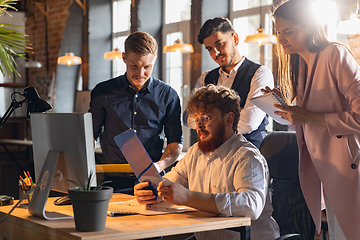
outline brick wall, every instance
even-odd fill
[[[48,96],[50,89],[52,76],[56,72],[57,60],[68,15],[70,4],[75,1],[69,0],[47,0],[47,5],[42,6],[48,11],[48,17],[45,16],[38,7],[34,3],[36,2],[31,0],[32,1],[26,1],[25,6],[26,21],[25,26],[25,31],[29,38],[30,42],[32,45],[35,59],[41,62],[43,67],[41,68],[28,68],[28,75],[29,85],[34,86],[38,91],[42,98],[52,101],[51,96]],[[31,58],[33,54],[29,54],[29,58]]]

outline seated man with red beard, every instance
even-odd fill
[[[187,110],[190,116],[189,126],[197,129],[198,142],[190,147],[183,159],[164,176],[165,180],[159,184],[158,193],[165,202],[192,207],[202,211],[218,214],[224,216],[242,216],[251,217],[251,239],[273,240],[279,236],[279,227],[271,216],[272,208],[268,194],[269,171],[266,161],[257,148],[246,140],[241,134],[237,135],[237,125],[240,116],[239,97],[235,91],[223,86],[215,86],[211,84],[194,90],[193,94],[189,100]],[[239,239],[239,233],[228,230],[215,230],[213,231],[195,233],[197,240],[206,239]],[[134,187],[134,191],[137,201],[141,204],[150,204],[156,202],[154,193],[150,190],[143,190],[149,183],[143,182]]]

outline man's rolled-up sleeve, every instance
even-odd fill
[[[249,217],[252,219],[257,219],[261,214],[265,205],[268,188],[268,169],[265,160],[259,160],[250,155],[248,155],[238,166],[235,172],[233,180],[236,191],[227,193],[214,193],[213,195],[215,199],[218,210],[223,216],[242,216]]]

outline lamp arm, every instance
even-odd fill
[[[17,100],[13,99],[10,106],[9,107],[5,113],[3,117],[0,122],[0,128],[3,127],[4,124],[11,115],[15,109],[16,109],[22,106],[23,104],[26,100],[26,99],[19,101],[15,101]]]

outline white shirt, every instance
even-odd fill
[[[240,117],[238,125],[238,133],[245,134],[249,133],[257,129],[262,121],[266,114],[249,100],[254,97],[264,95],[260,90],[268,86],[272,89],[274,86],[274,81],[272,73],[270,69],[264,66],[260,66],[255,73],[251,81],[250,88],[244,107],[241,111]],[[241,61],[231,70],[229,74],[222,70],[222,68],[219,69],[219,74],[220,74],[217,85],[225,86],[231,88],[236,75],[239,68],[246,58],[244,56]],[[205,78],[209,71],[205,71],[198,79],[194,87],[197,88],[205,85]]]
[[[268,189],[269,173],[267,163],[257,148],[248,142],[241,134],[234,135],[226,141],[216,150],[211,154],[205,154],[200,151],[197,143],[190,147],[183,159],[179,161],[175,167],[168,173],[164,177],[174,182],[177,182],[188,188],[189,190],[213,194],[215,198],[217,209],[224,216],[242,216],[251,217],[251,240],[273,240],[279,236],[279,229],[277,224],[271,216],[273,210],[270,201],[268,194]],[[196,239],[222,239],[226,240],[235,239],[239,239],[239,233],[227,230],[216,230],[205,232],[195,233]]]

